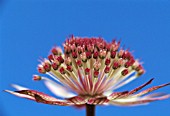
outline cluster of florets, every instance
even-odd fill
[[[90,59],[94,60],[93,61],[92,67],[90,66],[83,66],[85,74],[89,74],[90,71],[93,70],[94,77],[98,77],[99,71],[99,69],[104,69],[105,74],[111,72],[109,71],[115,70],[123,66],[126,68],[120,73],[124,76],[128,74],[130,70],[136,70],[139,75],[143,74],[144,70],[140,63],[136,60],[135,62],[135,60],[131,53],[127,50],[120,49],[118,52],[120,42],[117,42],[114,40],[110,43],[105,42],[102,38],[81,38],[71,37],[71,38],[67,40],[64,44],[64,55],[62,52],[61,48],[57,47],[52,48],[51,52],[53,53],[48,56],[48,60],[44,60],[41,65],[38,66],[38,71],[41,73],[45,73],[51,71],[51,69],[58,71],[62,74],[73,71],[73,68],[82,67],[83,65],[87,65]]]
[[[135,60],[131,53],[127,50],[119,49],[120,42],[116,42],[114,39],[111,43],[107,43],[106,41],[99,37],[100,38],[89,38],[73,37],[73,36],[68,39],[67,39],[63,45],[64,47],[64,53],[62,53],[62,49],[59,47],[53,47],[51,51],[51,53],[48,57],[48,59],[45,59],[38,67],[38,71],[41,73],[49,73],[55,76],[61,80],[69,80],[65,77],[72,79],[70,80],[74,80],[74,78],[79,78],[87,76],[92,79],[88,81],[93,80],[93,78],[100,78],[103,76],[112,79],[113,75],[114,77],[116,71],[120,77],[124,77],[132,72],[136,72],[137,77],[138,76],[144,73],[144,70],[138,60]],[[81,79],[77,79],[80,80],[81,82]],[[93,82],[90,83],[93,84]]]

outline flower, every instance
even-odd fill
[[[138,59],[134,59],[133,55],[127,50],[120,48],[119,49],[120,43],[113,40],[110,44],[100,37],[94,37],[90,38],[86,37],[76,37],[72,36],[67,39],[63,45],[64,47],[64,51],[59,47],[52,47],[51,54],[38,65],[38,72],[40,73],[49,75],[52,79],[37,75],[33,75],[33,80],[38,81],[43,81],[48,88],[56,95],[62,99],[55,98],[44,93],[22,87],[18,85],[13,85],[14,88],[19,89],[16,91],[5,90],[5,91],[20,97],[26,98],[37,102],[42,103],[54,105],[68,106],[70,105],[75,106],[79,106],[87,104],[96,105],[105,105],[109,104],[123,106],[129,106],[140,105],[148,103],[153,101],[166,99],[170,97],[169,94],[156,93],[147,95],[146,94],[165,86],[170,85],[170,83],[152,87],[142,91],[137,92],[147,85],[151,83],[153,79],[150,80],[144,84],[134,89],[129,91],[117,92],[115,90],[127,84],[140,76],[145,72],[141,64]]]

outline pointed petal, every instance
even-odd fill
[[[129,94],[132,94],[138,91],[152,82],[154,78],[150,79],[149,81],[142,85],[130,91]]]
[[[140,105],[144,105],[151,102],[159,100],[163,100],[169,98],[170,96],[170,95],[162,95],[164,96],[153,98],[144,98],[146,97],[142,98],[136,98],[136,101],[134,97],[134,100],[130,98],[131,99],[127,99],[115,100],[108,102],[111,104],[121,106],[133,106]]]
[[[47,78],[43,78],[45,84],[49,90],[57,96],[61,97],[62,98],[69,98],[75,96],[76,96],[76,95],[70,92],[66,89],[66,87],[61,86],[63,85],[58,84],[55,82]]]
[[[114,92],[109,96],[108,97],[109,100],[112,100],[120,97],[128,93],[128,91],[124,91],[122,92]]]
[[[141,93],[139,93],[133,96],[141,96],[148,93],[163,87],[170,85],[170,83],[166,83],[168,84],[164,84],[157,86],[155,86],[140,92]]]
[[[8,90],[4,90],[4,91],[19,97],[26,98],[31,100],[35,100],[35,98],[31,96],[23,94],[20,94],[20,93]]]
[[[159,97],[166,95],[169,95],[165,93],[153,93],[145,96],[144,97],[148,98]]]
[[[60,100],[50,96],[41,92],[40,92],[33,90],[26,90],[16,91],[4,90],[9,93],[10,93],[19,97],[25,98],[41,103],[53,105],[60,105],[65,106],[70,105],[74,105],[74,104],[66,100]]]
[[[154,99],[161,100],[165,99],[170,98],[170,94],[157,93],[153,93],[153,94],[146,95],[140,98],[145,99]]]
[[[127,97],[128,96],[135,93],[146,86],[152,82],[154,78],[150,79],[149,81],[138,87],[125,94],[118,97],[119,98]]]
[[[131,106],[144,105],[146,104],[146,101],[140,101],[126,102],[122,102],[112,101],[108,103],[111,103],[109,104],[120,106]],[[148,103],[148,102],[147,101],[147,103]]]

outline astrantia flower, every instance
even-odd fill
[[[126,90],[122,92],[116,92],[116,88],[117,89],[127,84],[140,76],[145,72],[141,64],[138,59],[134,59],[133,55],[127,50],[119,48],[120,42],[113,41],[109,43],[101,38],[94,37],[90,38],[84,37],[85,38],[71,36],[69,39],[67,39],[63,45],[64,47],[64,51],[58,47],[53,47],[50,54],[47,59],[43,59],[37,68],[39,73],[45,74],[51,76],[52,80],[48,78],[42,76],[34,75],[32,80],[40,81],[44,81],[45,85],[56,95],[64,99],[55,98],[38,91],[27,89],[17,85],[13,85],[19,91],[13,91],[5,90],[8,92],[17,96],[25,98],[36,101],[36,102],[54,105],[69,106],[69,105],[76,106],[81,106],[86,104],[93,105],[105,105],[109,104],[113,105],[126,106],[142,105],[156,100],[162,100],[170,97],[169,94],[156,93],[147,95],[146,94],[153,91],[165,86],[170,85],[170,83],[152,87],[148,89],[138,92],[141,89],[152,82],[153,78],[144,84],[132,90],[128,91]]]

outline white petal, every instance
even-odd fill
[[[112,94],[114,92],[112,91],[107,91],[103,93],[105,96],[108,96]]]
[[[64,87],[51,80],[47,78],[43,77],[42,80],[44,80],[44,82],[48,89],[57,96],[64,98],[68,98],[76,96],[76,95],[70,92]]]
[[[116,99],[112,101],[121,102],[130,102],[139,100],[141,98],[135,97],[130,97],[132,98],[128,98]]]
[[[29,90],[29,89],[16,84],[11,84],[12,87],[18,90]]]

